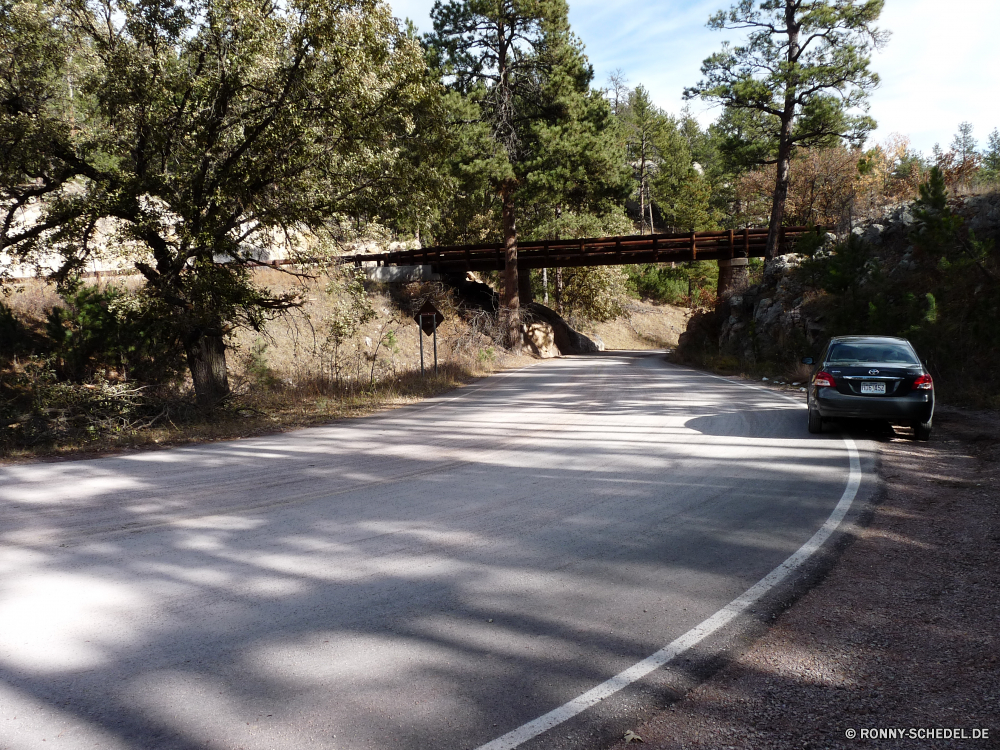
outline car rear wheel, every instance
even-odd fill
[[[823,430],[823,419],[817,410],[809,408],[808,413],[808,429],[811,434],[820,434]]]
[[[927,441],[930,437],[932,429],[932,424],[929,420],[928,422],[917,422],[913,424],[914,435],[914,439],[918,441]]]

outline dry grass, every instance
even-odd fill
[[[329,321],[346,299],[343,290],[325,276],[304,279],[267,268],[258,270],[258,282],[276,291],[295,291],[306,301],[302,307],[270,322],[262,332],[240,331],[231,337],[229,362],[232,396],[223,407],[208,415],[197,413],[187,395],[191,384],[183,382],[152,396],[154,420],[140,420],[111,429],[65,431],[34,445],[7,446],[3,462],[84,457],[109,453],[253,436],[322,424],[406,405],[440,394],[501,370],[523,366],[536,360],[526,354],[513,355],[496,344],[495,323],[480,311],[463,310],[449,290],[439,284],[369,287],[367,297],[373,313],[370,320],[342,341],[338,351],[331,345]],[[672,348],[686,325],[688,310],[636,302],[628,317],[605,323],[581,325],[586,332],[599,335],[609,349]],[[50,308],[63,303],[49,284],[29,279],[6,302],[23,321],[42,322]],[[411,314],[428,298],[446,315],[438,331],[439,374],[433,374],[433,339],[420,335]],[[138,279],[117,277],[104,282],[130,288],[140,283]],[[425,375],[421,377],[420,342],[424,342]]]
[[[173,419],[169,416],[148,427],[101,434],[93,438],[68,439],[55,444],[36,445],[12,449],[0,459],[0,463],[16,463],[41,459],[85,458],[129,451],[251,437],[324,424],[408,405],[450,391],[504,368],[524,366],[534,362],[534,358],[523,356],[507,356],[491,365],[467,367],[452,363],[441,363],[437,375],[431,367],[423,378],[418,370],[406,372],[391,381],[384,381],[369,389],[350,392],[332,392],[314,382],[295,385],[276,385],[266,389],[254,389],[234,395],[225,406],[208,415],[197,414],[188,403],[177,404],[181,418]]]
[[[64,304],[56,292],[54,285],[38,279],[31,278],[9,283],[3,286],[0,295],[0,301],[11,309],[18,318],[29,324],[44,321],[48,311],[53,307]]]
[[[665,304],[660,305],[642,301],[634,301],[629,306],[629,315],[611,321],[599,323],[583,322],[580,326],[582,332],[599,336],[608,349],[634,350],[655,349],[674,349],[678,344],[678,338],[684,331],[691,313],[688,309]]]

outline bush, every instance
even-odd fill
[[[576,314],[585,319],[600,322],[611,320],[626,314],[628,299],[628,277],[620,268],[611,266],[583,267],[564,270],[565,285],[562,295],[562,305],[572,314]]]
[[[147,383],[161,383],[174,378],[183,365],[181,345],[166,324],[167,318],[142,294],[131,294],[115,287],[100,288],[75,282],[65,286],[59,293],[67,305],[54,307],[50,310],[45,325],[46,341],[39,347],[40,353],[52,354],[56,373],[61,379],[82,382],[99,375],[124,380],[134,379]]]
[[[16,318],[11,310],[4,303],[0,302],[0,364],[11,361],[14,356],[27,354],[35,350],[38,344],[37,337],[20,321]]]
[[[134,432],[147,427],[168,416],[167,402],[132,383],[112,383],[102,379],[88,384],[60,381],[52,358],[32,356],[17,367],[0,374],[0,454],[5,454],[13,449],[64,442],[87,442],[108,436]]]
[[[630,289],[635,296],[656,302],[684,306],[708,306],[714,303],[718,280],[718,270],[716,262],[697,261],[681,263],[673,266],[667,264],[644,264],[625,267]]]

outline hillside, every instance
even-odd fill
[[[733,371],[803,378],[797,363],[802,356],[816,355],[829,336],[855,333],[894,335],[909,338],[928,363],[943,399],[984,407],[1000,406],[996,388],[1000,369],[1000,333],[993,323],[1000,312],[1000,256],[996,244],[1000,233],[1000,192],[948,199],[942,185],[927,187],[919,200],[891,207],[875,220],[855,223],[848,233],[822,236],[800,246],[800,253],[778,257],[766,267],[761,282],[725,296],[714,311],[695,316],[681,340],[680,357]]]

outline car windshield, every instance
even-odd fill
[[[919,361],[908,347],[899,344],[889,343],[835,343],[831,349],[826,361],[833,363],[847,364],[852,363],[895,363],[911,365],[918,365]]]

